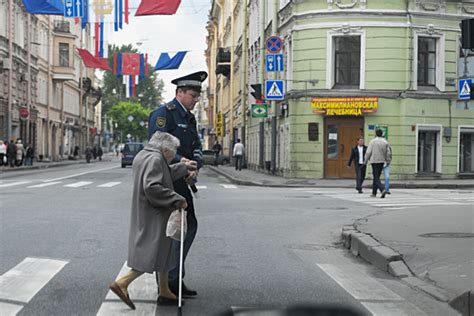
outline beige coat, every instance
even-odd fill
[[[380,137],[376,137],[370,141],[370,142],[365,155],[365,162],[376,163],[385,163],[390,164],[392,158],[391,153],[391,149],[388,143],[384,138]]]
[[[131,224],[129,237],[128,266],[139,271],[151,273],[155,271],[167,272],[175,265],[176,259],[172,247],[172,240],[166,236],[166,226],[170,215],[185,199],[173,190],[173,180],[187,176],[187,169],[184,163],[179,163],[169,166],[160,151],[147,145],[135,158],[133,162],[133,192],[131,212]]]

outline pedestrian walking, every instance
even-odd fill
[[[97,151],[97,155],[99,159],[100,162],[102,160],[103,152],[103,151],[100,145],[99,144]]]
[[[7,146],[7,157],[8,163],[12,169],[15,166],[16,162],[16,146],[14,141],[13,138]]]
[[[218,166],[218,161],[220,153],[221,149],[222,151],[222,147],[217,140],[212,149],[214,153],[214,165],[217,166]]]
[[[172,210],[187,208],[186,198],[174,191],[173,184],[173,179],[188,177],[197,167],[197,162],[185,159],[181,162],[169,165],[175,158],[177,149],[180,143],[177,138],[168,133],[156,132],[142,151],[138,153],[134,160],[133,171],[133,190],[127,264],[131,269],[125,274],[109,285],[110,289],[124,302],[132,309],[136,308],[130,298],[127,289],[129,284],[144,273],[156,273],[159,282],[159,295],[156,302],[160,305],[175,305],[178,301],[176,295],[171,292],[168,285],[168,271],[174,267],[177,262],[171,239],[166,236],[166,227]]]
[[[199,99],[201,91],[201,84],[207,77],[207,72],[201,71],[182,77],[170,81],[177,86],[176,90],[175,97],[172,101],[155,109],[150,115],[148,132],[150,137],[157,131],[168,132],[178,138],[180,142],[174,162],[179,162],[183,157],[197,162],[198,170],[202,165],[202,148],[199,135],[197,131],[197,123],[195,117],[191,112],[194,108]],[[182,178],[175,180],[174,185],[175,191],[182,196],[186,198],[187,206],[186,210],[187,232],[184,242],[184,257],[182,274],[185,278],[186,267],[185,262],[188,254],[197,232],[198,223],[195,213],[192,194],[190,188],[195,192],[198,192],[192,180]],[[169,287],[174,294],[178,293],[179,285],[179,263],[177,263],[173,269],[169,272]],[[189,288],[182,282],[182,289],[183,296],[193,296],[198,295],[196,291]],[[180,248],[180,242],[174,240],[173,245],[176,256],[179,256]],[[198,172],[196,169],[195,173],[196,177]]]
[[[364,140],[361,136],[357,141],[357,145],[352,148],[350,158],[348,162],[348,166],[349,168],[354,161],[354,165],[356,174],[356,189],[359,193],[363,193],[362,188],[363,182],[366,176],[366,164],[364,163],[364,159],[367,149],[367,148],[364,144]]]
[[[383,169],[384,179],[385,183],[384,184],[386,194],[391,194],[390,189],[390,179],[389,181],[390,175],[390,163],[392,159],[392,150],[390,144],[388,144],[389,148],[389,162],[385,162],[384,165]]]
[[[242,167],[242,162],[245,150],[244,145],[242,144],[240,139],[237,139],[237,143],[235,143],[233,150],[233,156],[235,159],[235,170],[237,170],[241,171]]]
[[[25,162],[25,166],[33,166],[34,150],[34,149],[32,145],[33,144],[29,144],[26,149]]]
[[[89,146],[87,146],[85,152],[85,156],[87,164],[88,162],[89,164],[92,157],[93,151],[91,147]]]
[[[4,144],[3,140],[0,140],[0,166],[7,165],[7,145]]]
[[[95,161],[97,158],[97,154],[98,150],[97,149],[97,145],[94,145],[92,149],[92,154]]]
[[[17,166],[21,166],[23,163],[26,152],[23,144],[21,139],[18,139],[16,143],[16,152],[15,165]]]
[[[373,177],[372,193],[371,197],[376,197],[377,191],[380,190],[381,194],[381,198],[385,198],[386,192],[384,187],[381,182],[380,177],[383,170],[384,164],[390,164],[390,147],[387,141],[382,137],[383,131],[377,128],[376,132],[376,137],[370,141],[367,151],[365,155],[364,163],[366,164],[370,161],[372,167]]]

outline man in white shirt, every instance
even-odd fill
[[[235,169],[241,171],[242,167],[242,160],[244,153],[245,149],[243,144],[242,144],[240,139],[237,139],[237,143],[234,145],[233,152],[233,156],[235,159]]]
[[[367,148],[364,144],[364,139],[361,137],[359,137],[356,146],[352,148],[350,158],[348,162],[348,167],[352,166],[351,165],[352,161],[354,161],[354,163],[356,174],[356,189],[359,193],[363,193],[362,189],[362,185],[366,175],[366,164],[364,164],[364,157],[366,153]]]

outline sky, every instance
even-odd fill
[[[164,101],[170,101],[175,96],[175,85],[171,84],[171,80],[195,72],[203,70],[207,72],[207,66],[205,60],[204,52],[206,48],[206,43],[208,14],[211,7],[211,0],[182,0],[179,9],[175,15],[167,16],[143,16],[135,17],[134,15],[140,1],[138,0],[130,0],[130,19],[129,24],[124,26],[124,29],[118,32],[112,32],[109,36],[109,44],[121,45],[124,44],[131,44],[142,53],[148,53],[148,62],[154,66],[162,52],[168,52],[171,58],[176,52],[186,50],[187,54],[178,70],[166,70],[157,72],[159,78],[163,79],[165,84],[165,90],[163,94]]]

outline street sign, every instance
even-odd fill
[[[279,37],[275,36],[271,36],[267,38],[266,43],[266,49],[268,53],[274,54],[279,53],[282,47],[282,41]]]
[[[463,79],[459,80],[459,86],[458,84],[459,89],[459,93],[458,95],[460,100],[470,100],[470,96],[471,90],[470,88],[472,83],[472,79]]]
[[[269,100],[283,100],[285,96],[284,95],[284,81],[282,80],[267,80],[266,83],[266,99]]]
[[[64,16],[68,18],[82,17],[83,15],[83,0],[65,0],[64,3]]]
[[[264,103],[262,104],[252,104],[251,109],[251,114],[252,118],[266,118],[268,115],[267,106],[268,105]]]
[[[268,54],[270,55],[266,55],[266,71],[269,72],[279,72],[284,71],[283,58],[283,54]]]

